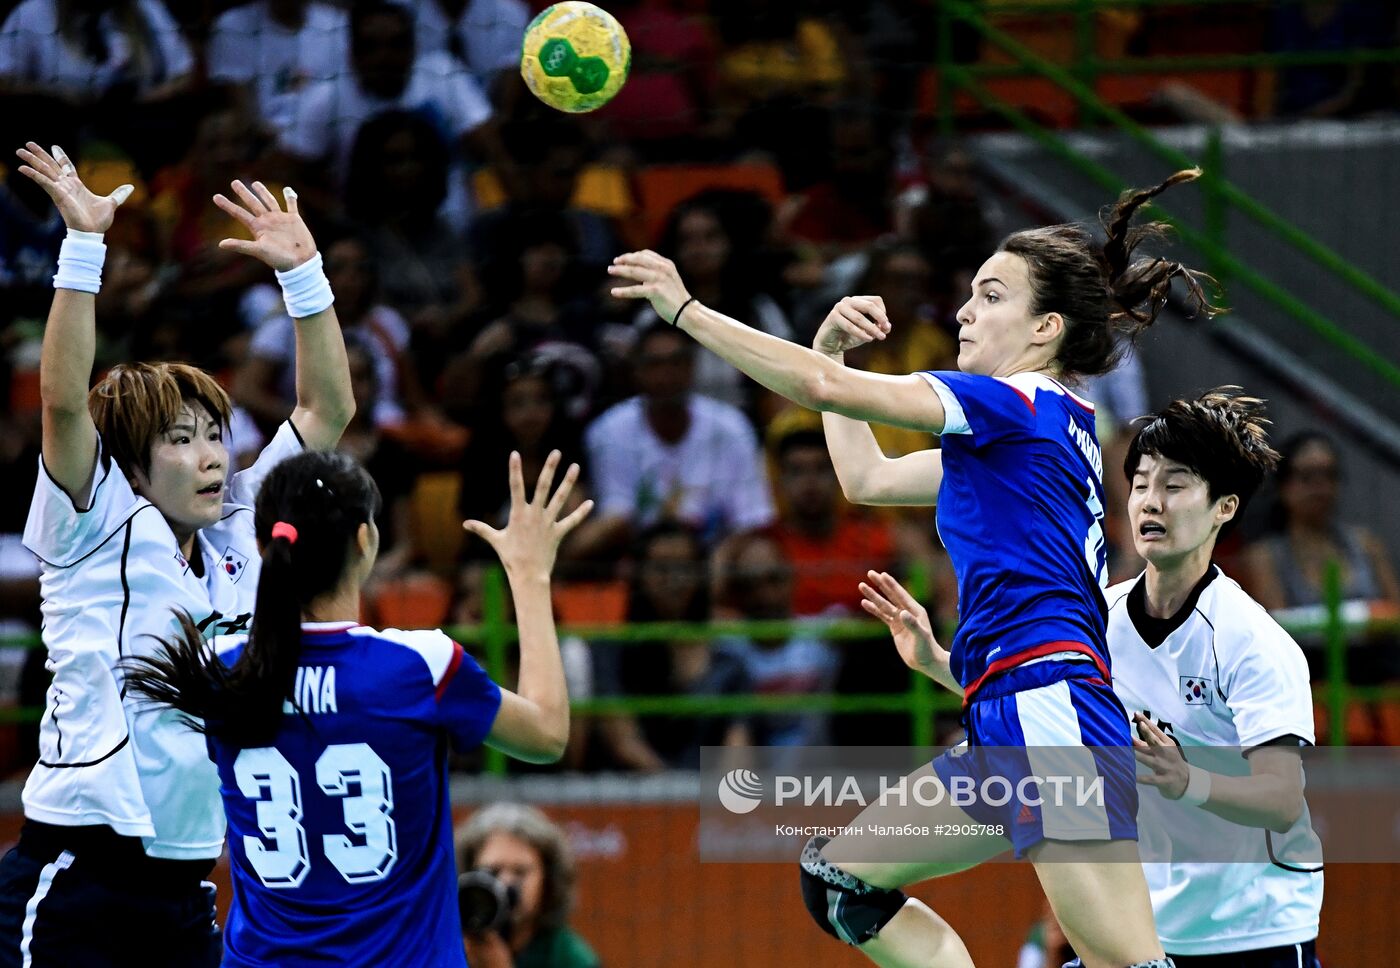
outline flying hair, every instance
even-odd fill
[[[1168,300],[1174,280],[1183,280],[1189,312],[1212,316],[1222,311],[1206,293],[1204,283],[1214,284],[1212,277],[1175,261],[1158,257],[1134,258],[1139,245],[1150,240],[1166,240],[1170,226],[1160,221],[1132,225],[1135,214],[1149,201],[1173,186],[1199,178],[1201,169],[1181,170],[1153,188],[1129,190],[1099,216],[1106,238],[1100,245],[1086,226],[1070,223],[1020,231],[1005,238],[998,250],[1021,256],[1027,262],[1033,295],[1031,310],[1033,314],[1060,313],[1067,329],[1054,358],[1068,379],[1101,374],[1114,368],[1135,339],[1155,321]]]

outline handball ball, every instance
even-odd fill
[[[579,113],[595,110],[613,98],[624,84],[630,68],[631,56],[630,43],[623,28],[612,15],[591,3],[568,0],[544,9],[526,28],[521,52],[521,73],[530,90],[544,103],[561,111]]]

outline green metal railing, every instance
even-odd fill
[[[1224,175],[1223,153],[1218,130],[1208,137],[1203,159],[1195,159],[1164,142],[1122,111],[1104,102],[1092,87],[1096,75],[1107,72],[1200,70],[1230,66],[1271,67],[1307,63],[1400,63],[1400,50],[1338,52],[1325,55],[1250,54],[1225,57],[1161,58],[1103,62],[1094,57],[1091,26],[1098,10],[1107,7],[1165,8],[1182,5],[1175,0],[1096,0],[1054,4],[998,5],[995,12],[1073,13],[1077,18],[1077,59],[1073,69],[1052,63],[989,22],[986,14],[965,0],[948,0],[940,5],[940,40],[938,51],[940,121],[947,133],[955,129],[955,95],[960,89],[1097,184],[1115,193],[1126,187],[1123,180],[1017,108],[994,96],[981,81],[988,76],[1032,76],[1044,78],[1064,90],[1088,117],[1108,123],[1175,168],[1204,167],[1201,186],[1206,198],[1205,231],[1199,231],[1163,214],[1185,240],[1201,251],[1221,282],[1237,280],[1321,338],[1399,389],[1399,366],[1276,283],[1247,266],[1225,248],[1225,228],[1229,210],[1238,211],[1399,319],[1400,296],[1232,183]],[[966,23],[1017,63],[1010,65],[958,65],[952,57],[951,28],[954,21]]]
[[[961,698],[936,687],[928,678],[911,672],[907,689],[899,693],[846,694],[687,696],[656,695],[616,697],[573,701],[572,708],[579,715],[616,714],[690,716],[804,712],[815,713],[902,713],[908,717],[910,746],[933,746],[936,714],[958,711]],[[1351,636],[1381,632],[1400,635],[1400,620],[1345,615],[1339,567],[1332,561],[1326,569],[1326,602],[1321,610],[1297,610],[1279,615],[1280,622],[1293,636],[1324,636],[1327,658],[1326,704],[1329,714],[1331,744],[1344,745],[1346,710],[1352,701],[1400,700],[1400,688],[1356,687],[1346,682],[1346,653]],[[831,641],[882,640],[889,636],[884,624],[866,619],[804,620],[790,621],[721,621],[698,623],[665,622],[561,626],[558,634],[636,647],[680,640],[709,641],[735,637],[758,639],[806,635]],[[447,632],[460,642],[482,646],[485,669],[498,681],[505,681],[518,631],[509,621],[504,574],[493,567],[486,583],[482,624],[447,628]],[[506,758],[495,751],[488,751],[487,771],[506,772]]]

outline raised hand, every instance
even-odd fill
[[[112,225],[117,207],[129,197],[134,188],[129,184],[120,185],[109,196],[98,196],[86,187],[78,176],[74,164],[61,147],[54,145],[50,154],[35,142],[27,142],[26,147],[17,150],[17,156],[26,163],[17,170],[39,185],[54,202],[68,228],[80,231],[103,233]]]
[[[579,474],[578,464],[571,464],[558,488],[550,495],[554,477],[562,455],[556,450],[549,455],[541,472],[530,501],[525,498],[521,457],[517,451],[512,453],[509,462],[511,509],[505,529],[495,529],[478,520],[464,521],[464,529],[486,540],[496,551],[507,571],[535,577],[548,576],[552,569],[559,544],[590,513],[594,502],[590,500],[584,502],[565,518],[558,517],[566,503]]]
[[[630,299],[647,299],[657,314],[668,323],[674,323],[676,314],[680,308],[690,297],[673,262],[650,250],[619,254],[608,269],[609,273],[634,284],[612,288],[611,293],[614,297]]]
[[[885,339],[891,328],[883,301],[880,296],[846,296],[836,303],[819,328],[813,340],[813,348],[820,353],[834,356],[872,341]]]
[[[222,194],[213,195],[213,201],[218,207],[241,223],[253,237],[253,241],[230,238],[222,239],[219,248],[257,258],[275,270],[284,271],[305,263],[313,257],[317,251],[314,238],[299,214],[296,192],[289,187],[283,191],[286,202],[286,211],[262,182],[254,181],[251,188],[234,179],[230,186],[243,204],[236,203]]]
[[[1182,754],[1181,747],[1149,718],[1141,712],[1137,712],[1132,715],[1137,734],[1132,740],[1137,761],[1147,767],[1150,772],[1137,775],[1137,783],[1157,787],[1164,797],[1171,800],[1181,799],[1190,780],[1189,765]]]
[[[941,647],[933,633],[927,611],[900,583],[887,573],[872,570],[867,573],[871,583],[860,582],[859,588],[863,595],[861,605],[869,613],[884,622],[890,631],[901,659],[912,669],[946,684],[951,680],[949,652]]]

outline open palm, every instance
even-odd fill
[[[886,572],[868,571],[869,583],[862,582],[859,587],[864,597],[861,604],[866,611],[885,623],[889,629],[901,658],[909,668],[941,681],[948,677],[950,655],[938,642],[933,633],[927,611],[900,583]]]
[[[75,164],[58,145],[54,145],[50,154],[35,142],[27,142],[26,147],[17,151],[17,155],[26,163],[17,170],[39,185],[55,203],[67,227],[79,231],[103,233],[112,225],[117,207],[130,195],[133,189],[131,185],[122,185],[106,196],[98,196],[84,185],[77,173]]]
[[[570,465],[558,487],[551,492],[556,471],[562,458],[559,450],[550,453],[537,480],[532,497],[526,498],[521,455],[513,451],[509,459],[509,478],[511,505],[507,526],[498,530],[478,520],[463,521],[464,529],[486,540],[497,553],[508,572],[547,576],[552,569],[559,544],[591,512],[594,502],[588,499],[566,516],[560,517],[581,471],[576,463]]]
[[[315,255],[317,250],[314,238],[299,213],[296,193],[290,188],[284,189],[286,211],[262,182],[254,181],[250,189],[241,180],[231,182],[231,188],[242,204],[233,201],[220,193],[212,198],[218,207],[241,223],[253,237],[252,241],[228,238],[219,243],[220,248],[257,258],[275,270],[284,271],[305,263]]]

